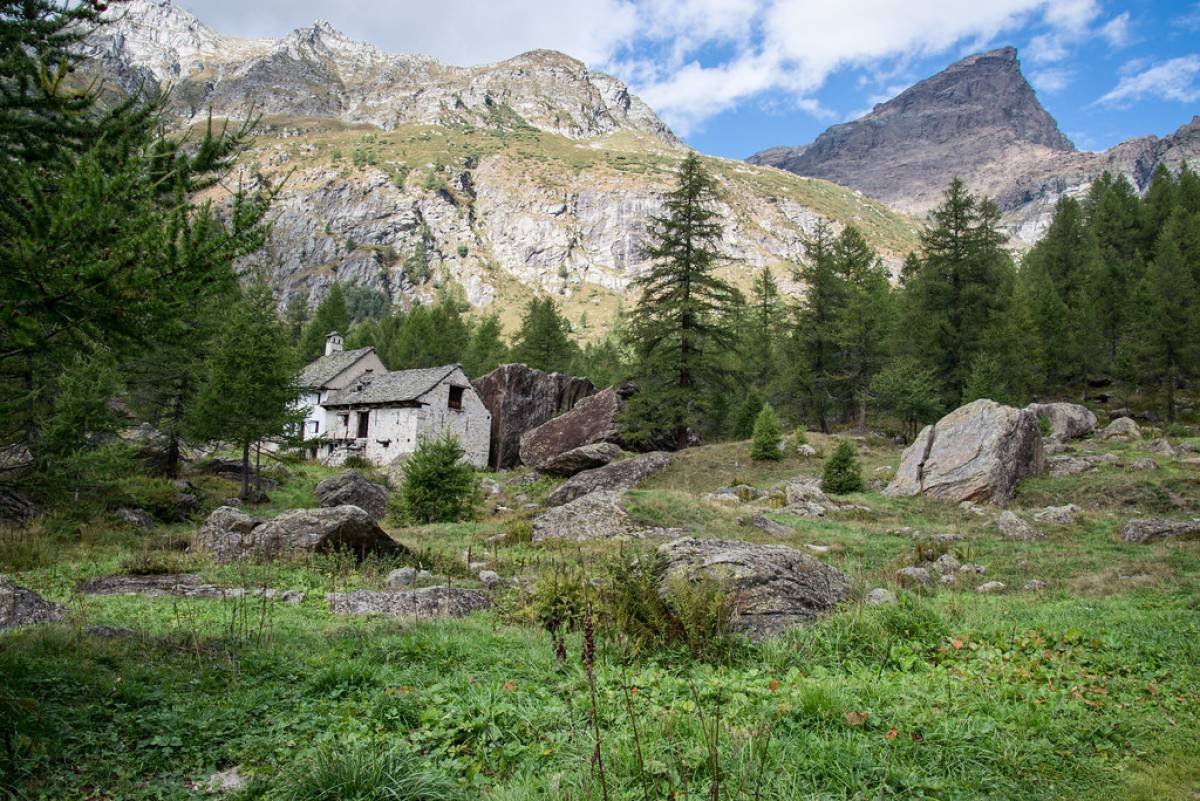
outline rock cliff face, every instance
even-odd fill
[[[315,306],[333,281],[375,288],[399,305],[429,298],[446,283],[460,284],[471,304],[496,307],[510,325],[531,292],[554,293],[571,319],[603,324],[624,296],[630,280],[647,265],[641,249],[649,216],[658,213],[685,149],[650,109],[621,83],[557,52],[533,51],[493,65],[465,68],[444,65],[424,56],[393,55],[351,40],[321,22],[277,40],[248,40],[221,35],[166,0],[134,0],[112,8],[121,19],[99,30],[87,45],[103,75],[126,89],[172,85],[170,108],[182,127],[203,123],[208,114],[243,119],[252,109],[263,116],[257,139],[244,160],[243,180],[282,179],[270,245],[259,258],[282,291],[281,302],[303,288]],[[803,241],[819,219],[858,224],[890,263],[915,243],[912,220],[840,187],[722,159],[707,160],[724,193],[725,243],[727,277],[745,285],[756,268],[774,266],[785,290],[797,291],[788,266],[803,259]]]
[[[1200,154],[1200,117],[1167,138],[1149,137],[1128,141],[1104,153],[1079,152],[1059,130],[1053,117],[1041,106],[1021,71],[1015,48],[1007,47],[963,59],[875,108],[867,116],[827,129],[810,146],[769,148],[748,158],[751,163],[773,166],[801,175],[825,178],[861,191],[908,213],[923,213],[937,204],[950,180],[957,174],[975,191],[996,199],[1017,242],[1031,243],[1042,235],[1056,200],[1063,194],[1082,195],[1093,180],[1106,170],[1126,175],[1138,189],[1144,189],[1159,162],[1173,167]]]

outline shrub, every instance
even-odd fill
[[[768,403],[763,406],[754,423],[751,450],[751,459],[760,461],[765,460],[778,461],[783,457],[780,445],[781,435],[779,420],[772,406]]]
[[[503,530],[503,544],[510,545],[531,543],[533,528],[532,523],[529,519],[517,517],[509,519],[504,525]]]
[[[166,479],[134,474],[120,480],[117,491],[113,496],[109,504],[110,508],[130,507],[142,509],[158,521],[169,522],[180,519],[179,493],[173,483]]]
[[[417,448],[405,463],[405,477],[398,496],[398,507],[394,508],[392,516],[398,522],[424,523],[451,522],[472,518],[481,500],[475,468],[463,461],[464,451],[452,434],[447,432],[437,438],[421,438]]]
[[[844,440],[840,442],[825,466],[822,482],[822,488],[826,493],[841,494],[863,491],[864,486],[861,470],[855,449],[851,442]]]
[[[764,398],[756,388],[751,387],[744,398],[735,416],[733,430],[733,437],[738,440],[750,438],[753,433],[754,424],[764,405]]]
[[[459,244],[457,247],[457,252],[459,256],[464,258],[468,255],[469,251],[469,247],[465,244]]]
[[[809,444],[808,441],[805,429],[802,427],[797,427],[793,433],[792,444],[794,448],[798,448],[802,445]]]
[[[563,631],[576,630],[582,621],[588,602],[590,586],[582,571],[562,565],[556,565],[552,570],[538,579],[531,592],[527,607],[529,617],[548,631],[560,635]]]
[[[369,470],[375,466],[362,456],[356,455],[350,455],[344,459],[343,466],[348,469],[361,470]]]
[[[1052,436],[1053,432],[1052,425],[1048,417],[1039,416],[1038,419],[1039,429],[1040,435],[1044,438]]]
[[[1187,438],[1192,436],[1192,431],[1188,426],[1177,423],[1170,423],[1165,425],[1163,430],[1164,436],[1175,438]]]
[[[364,744],[347,745],[343,743],[319,748],[314,757],[300,759],[288,778],[288,790],[286,797],[294,801],[444,801],[461,798],[461,793],[448,777],[430,770],[425,760],[413,754],[398,750],[387,751]]]

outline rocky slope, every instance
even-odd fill
[[[952,177],[961,176],[974,190],[995,198],[1006,215],[1006,221],[1019,243],[1035,242],[1048,223],[1051,210],[1061,194],[1083,195],[1091,181],[1105,170],[1127,175],[1137,188],[1143,189],[1158,162],[1177,167],[1182,160],[1200,155],[1200,117],[1168,138],[1147,137],[1124,143],[1104,153],[1079,152],[1059,130],[1052,116],[1041,106],[1021,71],[1016,49],[1009,47],[967,57],[875,108],[866,116],[828,129],[811,144],[793,148],[775,147],[750,156],[748,162],[777,167],[797,174],[825,178],[861,191],[908,213],[922,213],[937,204]]]
[[[271,244],[259,258],[287,296],[303,287],[315,304],[333,281],[375,287],[401,305],[430,296],[447,281],[462,285],[471,304],[496,307],[509,322],[532,291],[556,293],[571,319],[597,330],[621,301],[631,278],[647,265],[640,249],[650,215],[657,214],[685,150],[651,110],[619,82],[561,54],[538,50],[491,66],[454,68],[424,57],[390,55],[344,37],[321,23],[272,42],[223,37],[165,0],[134,0],[122,21],[101,30],[90,45],[106,75],[130,89],[140,80],[173,86],[170,108],[182,125],[201,124],[208,112],[239,119],[253,109],[264,116],[242,178],[287,179],[276,206]],[[857,224],[891,262],[915,243],[915,224],[882,204],[835,185],[724,159],[707,160],[722,187],[728,276],[746,286],[753,270],[772,265],[785,289],[798,290],[788,268],[803,256],[803,241],[819,219]]]

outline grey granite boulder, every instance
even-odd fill
[[[617,461],[603,467],[582,472],[569,479],[553,491],[546,501],[548,506],[559,506],[593,492],[609,490],[628,490],[640,485],[646,478],[667,468],[671,462],[671,456],[664,452],[651,452],[628,459]]]
[[[629,392],[621,387],[611,387],[581,400],[569,411],[556,417],[521,435],[519,452],[521,463],[541,471],[556,458],[562,454],[586,445],[604,442],[616,443],[620,439],[621,431],[620,417]]]
[[[1079,404],[1060,402],[1038,403],[1031,404],[1025,408],[1034,413],[1039,419],[1046,420],[1049,425],[1052,436],[1062,441],[1083,437],[1093,433],[1097,425],[1097,418],[1089,409]]]
[[[539,469],[545,473],[558,476],[572,476],[584,471],[603,467],[619,457],[623,451],[617,444],[605,442],[584,445],[554,456],[543,464]]]
[[[328,478],[317,484],[314,491],[322,507],[356,506],[364,510],[376,521],[382,520],[388,513],[389,492],[387,488],[371,481],[361,474],[352,470],[348,470],[338,475]]]
[[[1040,474],[1045,469],[1042,442],[1036,416],[1031,412],[1001,405],[990,400],[980,399],[957,409],[921,431],[912,445],[905,450],[896,476],[884,492],[890,496],[912,496],[922,494],[945,501],[1005,504],[1011,499],[1020,479]]]
[[[532,522],[532,541],[537,542],[550,539],[581,541],[626,538],[641,538],[646,534],[636,526],[622,506],[623,490],[599,490],[576,498],[565,504],[551,508],[535,517]]]
[[[578,402],[596,391],[590,380],[557,373],[548,373],[520,364],[508,364],[498,367],[490,373],[472,382],[483,403],[491,414],[490,450],[489,465],[494,469],[507,469],[520,465],[519,444],[521,436],[551,419],[572,409]]]
[[[1010,539],[1025,541],[1031,541],[1045,538],[1045,534],[1039,531],[1012,511],[1006,510],[998,517],[997,526],[1002,535]]]
[[[1068,505],[1046,507],[1034,514],[1034,519],[1040,522],[1050,523],[1058,525],[1068,525],[1074,522],[1075,518],[1082,512],[1082,509],[1074,504],[1066,504]]]
[[[65,607],[45,599],[33,591],[16,585],[5,576],[0,575],[0,629],[61,621],[66,617],[67,611]]]
[[[1080,474],[1089,471],[1095,466],[1091,460],[1070,456],[1054,456],[1047,460],[1047,467],[1050,475],[1057,477],[1066,477]]]
[[[831,610],[848,595],[848,580],[842,572],[796,549],[781,545],[689,538],[684,538],[661,545],[657,552],[666,567],[659,586],[660,593],[669,599],[669,590],[674,579],[693,581],[702,578],[710,578],[721,582],[733,604],[732,629],[757,638],[768,636],[811,621]]]
[[[1121,538],[1128,543],[1146,543],[1167,540],[1193,540],[1200,539],[1200,519],[1189,520],[1176,520],[1157,518],[1149,519],[1134,519],[1127,522],[1120,531]]]
[[[481,590],[436,586],[417,589],[389,592],[363,590],[327,593],[326,599],[333,614],[348,615],[380,615],[399,618],[433,619],[461,617],[493,606],[489,594]]]
[[[407,549],[394,541],[379,527],[366,511],[356,506],[341,506],[330,508],[291,510],[269,520],[254,518],[234,508],[222,507],[213,512],[197,533],[191,547],[194,552],[209,553],[217,562],[233,562],[245,560],[267,561],[309,553],[348,550],[360,558],[370,553],[389,554],[406,553]]]
[[[1113,421],[1099,434],[1099,438],[1104,440],[1113,439],[1137,440],[1142,438],[1140,427],[1137,424],[1132,418],[1126,417],[1120,417]]]

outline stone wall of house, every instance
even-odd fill
[[[461,369],[455,369],[439,385],[423,396],[418,434],[425,436],[436,436],[447,429],[456,436],[465,453],[465,459],[477,468],[487,468],[490,442],[491,415],[472,386],[469,379]],[[452,386],[463,387],[462,410],[449,409],[450,390]]]
[[[357,455],[378,466],[389,465],[399,457],[412,452],[416,446],[421,409],[413,407],[376,407],[368,410],[368,436],[364,439],[356,439],[359,412],[342,409],[331,409],[328,414],[329,431],[328,438],[336,440],[354,440],[349,446],[338,446],[330,453],[322,453],[321,462],[331,465],[340,465],[348,456]]]

